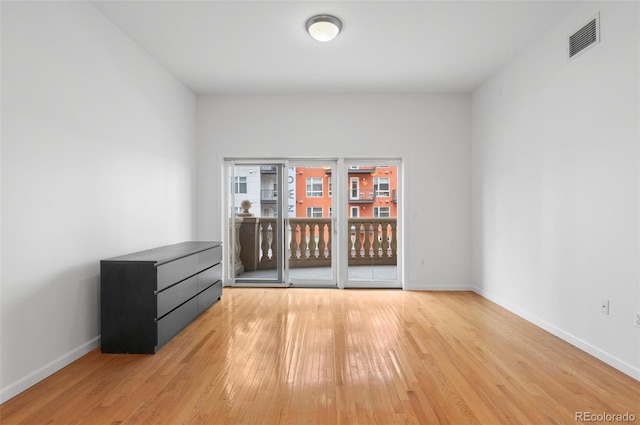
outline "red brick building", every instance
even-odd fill
[[[349,217],[397,217],[397,166],[351,166],[348,171],[348,176],[347,180]],[[332,170],[320,167],[296,167],[296,217],[331,217],[332,187]]]

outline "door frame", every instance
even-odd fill
[[[309,282],[298,282],[297,286],[323,287],[344,289],[349,288],[403,288],[404,267],[404,246],[405,242],[403,201],[404,197],[404,188],[405,162],[402,157],[326,157],[300,158],[296,157],[280,158],[224,157],[222,161],[222,218],[223,234],[226,238],[223,249],[229,265],[224,272],[224,286],[279,287],[292,287],[288,274],[288,259],[285,254],[280,256],[283,263],[281,281],[276,283],[264,282],[237,282],[230,272],[234,266],[234,259],[231,255],[235,243],[229,232],[229,217],[231,210],[229,189],[231,188],[233,173],[229,174],[227,170],[230,162],[234,165],[281,165],[280,179],[278,183],[278,208],[281,215],[280,219],[279,246],[286,240],[286,227],[289,216],[288,209],[288,164],[311,163],[333,162],[336,168],[332,175],[332,209],[334,213],[332,219],[332,283],[327,285]],[[398,201],[397,214],[398,237],[397,248],[397,271],[395,280],[348,280],[348,233],[340,228],[348,226],[350,189],[350,182],[348,178],[348,166],[355,165],[377,165],[375,164],[395,165],[397,169],[397,197]]]
[[[397,237],[398,239],[396,247],[396,278],[392,280],[375,279],[363,280],[349,279],[348,266],[349,240],[349,232],[344,231],[340,233],[341,251],[345,254],[340,258],[343,260],[341,264],[339,281],[341,288],[360,288],[375,289],[390,288],[399,289],[403,288],[404,262],[403,258],[404,234],[404,210],[403,206],[404,176],[404,160],[400,157],[346,157],[341,159],[340,171],[342,175],[342,181],[349,181],[349,193],[345,193],[341,196],[343,204],[341,211],[346,215],[345,226],[348,226],[348,219],[350,216],[350,209],[348,205],[351,193],[351,184],[348,174],[350,167],[358,165],[389,165],[396,166],[397,178],[397,185],[396,192],[398,201],[397,205],[396,224],[398,230]],[[373,187],[373,177],[370,185]]]
[[[337,234],[339,216],[336,216],[334,212],[338,210],[336,204],[340,194],[340,189],[336,193],[336,188],[339,188],[340,180],[335,174],[338,168],[338,158],[288,158],[286,167],[287,171],[291,167],[301,167],[320,168],[328,165],[332,168],[331,177],[331,207],[332,215],[330,215],[331,227],[331,277],[328,279],[312,279],[296,278],[292,277],[291,269],[289,265],[289,257],[285,255],[285,276],[290,287],[338,288],[338,272],[340,265],[341,258]],[[289,211],[287,211],[287,216],[285,219],[285,229],[288,229],[289,223]],[[328,184],[325,190],[329,191]]]
[[[235,199],[235,166],[274,166],[278,167],[276,183],[277,187],[277,200],[276,204],[278,212],[277,216],[279,231],[274,234],[276,238],[276,246],[283,246],[284,235],[283,218],[282,214],[286,214],[286,208],[284,192],[285,182],[286,161],[279,159],[249,158],[223,158],[222,162],[223,200],[222,204],[224,213],[222,214],[223,228],[223,234],[227,236],[223,244],[224,258],[228,258],[228,266],[224,272],[224,286],[241,287],[286,287],[286,273],[284,265],[284,254],[277,255],[276,279],[270,279],[239,279],[231,271],[235,270],[236,230],[235,226],[231,226],[230,219],[234,217]]]

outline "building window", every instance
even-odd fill
[[[247,192],[247,177],[243,176],[239,176],[235,177],[235,193],[240,194],[246,194]]]
[[[355,206],[351,206],[353,207],[350,207],[350,217],[355,217],[353,218],[359,217],[359,207]]]
[[[390,217],[390,207],[374,207],[374,217],[379,218],[386,218]]]
[[[376,197],[390,197],[390,179],[387,177],[374,177],[374,188]]]
[[[332,197],[332,177],[328,177],[328,193],[329,197]]]
[[[307,207],[306,209],[308,218],[322,218],[323,216],[323,212],[322,207]]]
[[[349,195],[350,199],[355,200],[359,199],[359,178],[357,177],[351,177],[350,180],[350,191]]]
[[[323,179],[321,178],[311,177],[306,179],[306,197],[323,197]]]

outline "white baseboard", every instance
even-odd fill
[[[5,402],[51,375],[98,347],[100,343],[100,336],[96,337],[38,369],[15,382],[0,390],[0,404]]]
[[[487,299],[495,303],[524,319],[580,349],[633,378],[640,381],[640,369],[623,361],[601,349],[579,338],[574,335],[559,328],[529,313],[519,309],[501,299],[483,291],[479,288],[473,286],[472,290]]]
[[[410,290],[421,291],[475,291],[474,287],[467,285],[445,285],[423,284],[419,284],[411,283],[413,284],[403,287],[404,290],[412,291]]]

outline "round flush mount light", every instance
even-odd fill
[[[337,17],[330,15],[317,15],[308,19],[306,23],[306,28],[309,33],[315,40],[324,42],[332,40],[338,35],[342,28],[342,22]]]

